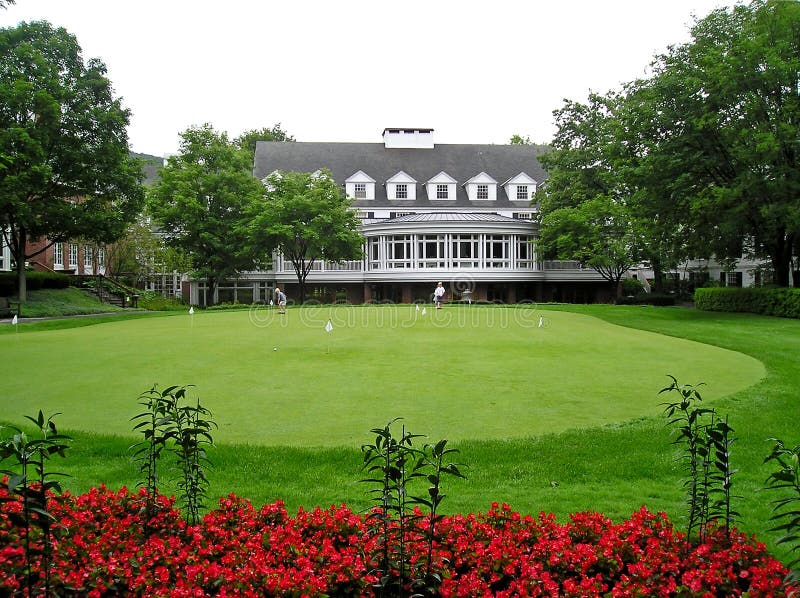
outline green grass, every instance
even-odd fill
[[[76,288],[71,287],[67,289],[45,289],[29,292],[27,300],[22,306],[21,315],[30,318],[92,314],[123,311],[120,307],[100,302],[97,298],[87,294]]]
[[[135,484],[137,477],[128,457],[131,402],[152,383],[196,383],[203,401],[221,401],[212,407],[221,426],[213,458],[211,497],[233,492],[260,503],[281,497],[291,509],[346,502],[357,509],[367,506],[358,445],[371,440],[368,429],[401,415],[412,432],[451,439],[469,479],[447,481],[445,511],[485,511],[492,501],[507,502],[524,513],[555,512],[562,520],[571,512],[593,508],[621,520],[642,504],[682,521],[681,475],[659,405],[668,398],[657,394],[672,373],[683,383],[706,382],[702,391],[736,431],[734,492],[743,530],[756,534],[774,549],[775,535],[767,532],[771,495],[758,492],[769,472],[761,463],[774,435],[796,444],[798,407],[797,358],[800,348],[800,321],[672,308],[593,306],[548,306],[543,313],[550,325],[539,329],[534,319],[503,328],[499,320],[438,322],[445,314],[428,311],[428,321],[415,323],[410,307],[393,321],[361,326],[361,314],[352,323],[341,313],[290,311],[285,324],[261,312],[251,321],[246,312],[211,313],[115,322],[76,330],[57,330],[2,337],[0,356],[11,372],[31,372],[4,377],[16,393],[0,400],[4,417],[21,423],[21,415],[39,409],[62,411],[61,426],[79,430],[68,461],[54,465],[77,476],[66,485],[77,492],[103,481],[113,487]],[[519,310],[483,308],[482,313],[515,315]],[[322,329],[329,314],[336,328],[329,336]],[[81,380],[86,377],[101,381],[97,391]],[[112,389],[123,389],[124,405]],[[109,355],[113,342],[123,352]],[[284,419],[293,410],[297,420]]]

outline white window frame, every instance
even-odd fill
[[[63,244],[59,243],[55,243],[53,247],[53,264],[54,268],[58,268],[63,269],[64,263],[64,259]]]
[[[354,183],[354,195],[355,199],[367,199],[367,187],[366,183]]]
[[[437,183],[436,186],[436,199],[442,199],[446,200],[449,199],[449,184]]]
[[[450,236],[450,244],[452,263],[452,268],[478,268],[479,262],[480,235],[464,234],[455,234]]]
[[[397,183],[395,186],[395,199],[408,199],[408,183]]]
[[[446,234],[436,234],[432,235],[417,235],[417,258],[416,263],[418,268],[423,269],[438,268],[442,269],[446,267]]]
[[[489,200],[489,185],[487,184],[481,183],[476,185],[476,199],[481,200]]]
[[[485,267],[492,269],[507,269],[511,268],[511,239],[509,235],[485,235],[484,242],[484,251]]]
[[[413,259],[412,255],[413,245],[413,235],[393,235],[387,236],[387,267],[391,269],[407,269],[412,267]]]
[[[517,185],[516,190],[516,200],[529,200],[530,198],[528,191],[529,185]]]
[[[68,266],[77,268],[78,264],[78,245],[74,243],[70,243],[68,247]]]
[[[84,257],[83,262],[84,268],[91,268],[93,263],[93,249],[91,245],[84,245]]]

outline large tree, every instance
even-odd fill
[[[77,238],[97,244],[111,243],[123,234],[142,206],[141,164],[129,155],[126,130],[130,114],[115,97],[103,63],[95,58],[84,63],[77,39],[62,28],[55,28],[45,22],[34,22],[0,30],[0,228],[16,262],[20,300],[26,300],[25,260],[35,256],[27,252],[30,240],[45,238],[51,243]]]
[[[641,243],[627,205],[630,191],[617,168],[620,154],[614,110],[619,101],[618,96],[591,94],[588,103],[566,102],[565,106],[555,112],[557,131],[549,151],[539,157],[550,176],[537,193],[540,210],[538,246],[541,254],[561,259],[576,260],[596,271],[619,291],[619,282],[627,270],[641,259]]]
[[[756,0],[748,5],[715,10],[693,26],[691,42],[672,48],[654,61],[652,77],[629,85],[625,135],[638,161],[631,173],[637,189],[637,204],[643,212],[666,218],[676,232],[688,236],[695,257],[715,257],[721,260],[734,260],[746,254],[771,261],[776,284],[788,286],[791,258],[800,233],[800,68],[800,3],[775,0]]]
[[[191,259],[194,276],[205,278],[212,301],[219,281],[235,277],[242,271],[261,266],[263,253],[255,254],[249,241],[248,219],[265,191],[264,186],[251,175],[252,164],[250,154],[228,139],[227,134],[215,131],[210,125],[190,128],[183,133],[179,153],[169,158],[166,165],[160,172],[160,179],[148,193],[148,207],[169,243],[183,250]]]
[[[255,129],[246,131],[239,136],[234,141],[235,144],[246,150],[254,157],[257,141],[270,141],[291,142],[295,141],[294,137],[282,130],[280,122],[270,128],[264,127],[260,129]]]
[[[298,280],[301,302],[305,301],[305,281],[316,260],[335,262],[359,258],[362,254],[362,238],[358,230],[359,222],[354,212],[349,208],[350,202],[327,169],[314,173],[282,172],[271,175],[266,182],[267,191],[264,202],[254,210],[250,227],[251,237],[257,252],[265,253],[277,250],[292,263]]]

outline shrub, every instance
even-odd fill
[[[69,287],[71,277],[67,275],[58,273],[47,272],[30,271],[26,273],[26,286],[27,290],[31,291],[43,289],[64,289]],[[0,275],[0,296],[13,296],[17,291],[17,272],[2,272]]]
[[[633,297],[621,297],[617,299],[616,303],[620,305],[642,305],[665,306],[673,306],[676,302],[675,295],[652,293],[642,293]]]
[[[694,297],[696,307],[701,310],[715,311],[753,313],[790,318],[800,318],[800,289],[794,288],[729,288],[704,288],[696,289]]]
[[[624,278],[621,282],[623,295],[627,297],[627,296],[634,297],[643,293],[644,289],[643,283],[637,278]]]
[[[292,518],[279,501],[256,509],[249,502],[232,495],[225,497],[195,526],[187,525],[169,499],[159,497],[160,508],[148,524],[157,532],[143,538],[145,490],[113,492],[103,487],[81,495],[52,498],[49,509],[60,525],[54,526],[52,595],[226,596],[374,596],[381,543],[362,517],[343,505],[299,511]],[[433,556],[442,578],[438,596],[554,596],[577,597],[626,596],[788,596],[791,589],[781,586],[787,568],[767,553],[764,545],[737,532],[727,535],[710,533],[703,542],[688,541],[662,513],[654,514],[642,508],[618,524],[599,513],[574,513],[566,524],[557,523],[553,514],[523,515],[495,502],[486,513],[441,516]],[[0,503],[0,594],[17,594],[25,584],[19,531],[9,525],[9,514],[20,507],[12,500]],[[427,546],[416,541],[416,529],[409,529],[408,549],[413,559],[423,556]],[[0,498],[10,498],[2,486]],[[427,525],[422,515],[419,525]]]
[[[139,297],[137,303],[137,307],[151,311],[176,311],[185,309],[185,303],[181,300],[176,298],[164,297],[160,294],[149,291],[139,291]]]

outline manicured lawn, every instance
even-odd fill
[[[756,534],[774,549],[775,534],[767,533],[771,494],[758,491],[769,472],[761,463],[774,436],[798,443],[800,322],[775,318],[699,312],[687,309],[601,306],[551,306],[522,316],[511,308],[481,309],[478,323],[428,310],[428,320],[417,319],[409,307],[398,307],[393,320],[361,312],[290,311],[285,323],[263,314],[211,313],[115,322],[90,327],[0,336],[0,356],[7,372],[0,406],[5,418],[21,424],[23,414],[37,410],[62,411],[61,426],[93,431],[78,433],[68,461],[53,464],[77,477],[66,484],[77,492],[103,481],[113,487],[136,484],[137,475],[126,454],[132,441],[128,419],[136,411],[135,396],[153,384],[194,383],[220,423],[219,446],[212,452],[211,497],[234,491],[258,504],[280,498],[292,509],[345,502],[357,509],[367,506],[358,445],[371,440],[368,429],[401,415],[411,431],[452,440],[469,479],[447,482],[445,512],[485,511],[493,500],[507,502],[523,513],[553,512],[563,521],[568,513],[592,508],[621,520],[643,504],[680,522],[683,512],[680,472],[659,405],[666,397],[657,395],[672,373],[683,383],[706,382],[702,391],[736,431],[734,493],[742,530]],[[335,327],[331,334],[323,332],[329,314]],[[488,321],[489,314],[505,313],[508,319]],[[538,315],[544,315],[546,326],[538,329]],[[358,314],[352,323],[343,314]]]
[[[16,415],[24,404],[63,414],[59,420],[64,427],[124,435],[130,433],[130,418],[140,411],[135,398],[152,386],[193,384],[202,402],[212,410],[219,427],[215,437],[221,442],[248,442],[259,445],[328,446],[361,446],[365,431],[401,415],[410,429],[453,441],[520,438],[614,423],[659,413],[657,392],[667,383],[668,373],[688,382],[706,381],[708,398],[734,393],[754,384],[765,374],[762,364],[753,358],[714,347],[615,326],[580,314],[548,312],[538,327],[540,311],[528,308],[457,307],[419,312],[409,306],[298,308],[281,317],[274,310],[189,313],[167,318],[111,322],[87,328],[17,335],[7,340],[0,356],[9,371],[21,373],[47,355],[43,375],[15,375],[6,380],[2,412]],[[334,330],[328,334],[324,328],[330,318]]]

